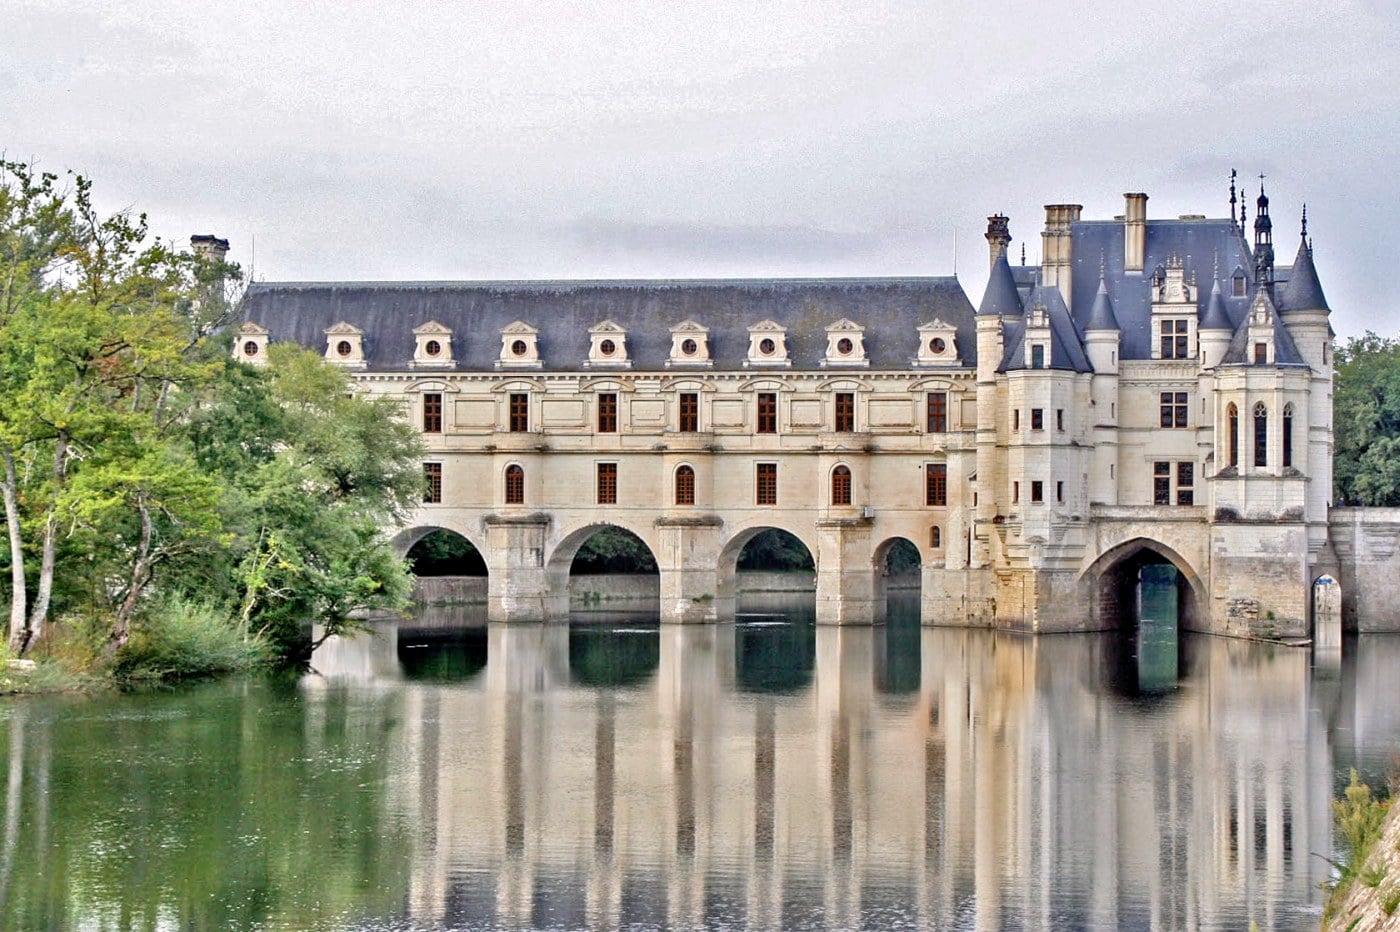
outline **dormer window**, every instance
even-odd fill
[[[671,329],[672,343],[669,357],[666,363],[667,367],[709,367],[713,365],[708,344],[708,329],[692,320],[685,320]]]
[[[526,368],[538,369],[542,367],[538,346],[538,330],[523,321],[515,321],[500,331],[502,346],[499,358],[496,364],[497,368],[510,369]]]
[[[748,354],[744,364],[747,367],[791,367],[786,341],[786,328],[771,320],[765,320],[748,328],[750,339]]]
[[[919,349],[913,364],[920,366],[933,366],[954,365],[958,363],[955,334],[957,329],[935,317],[934,321],[918,326]]]
[[[1035,343],[1030,345],[1030,356],[1029,367],[1033,369],[1041,369],[1045,368],[1045,346],[1039,343]]]
[[[453,363],[451,340],[452,334],[450,329],[435,321],[430,321],[413,329],[415,340],[415,351],[412,364],[416,368],[452,367]]]
[[[266,364],[267,346],[270,332],[265,328],[253,322],[245,322],[238,328],[234,351],[234,358],[256,365]]]
[[[589,359],[585,365],[589,368],[627,368],[631,366],[627,350],[625,329],[610,320],[606,320],[589,329],[590,341]]]
[[[1247,290],[1247,280],[1244,272],[1242,268],[1237,267],[1235,270],[1231,280],[1231,295],[1236,298],[1246,296]]]
[[[854,367],[869,367],[869,361],[866,357],[865,348],[863,343],[864,329],[861,325],[847,319],[842,319],[827,327],[828,342],[825,355],[821,362],[821,366]]]
[[[365,364],[363,341],[364,332],[359,328],[346,322],[342,321],[323,331],[327,338],[327,348],[324,356],[328,361],[348,367],[363,368]]]

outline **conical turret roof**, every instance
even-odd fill
[[[1218,280],[1215,280],[1207,307],[1199,322],[1199,330],[1222,330],[1233,331],[1234,326],[1230,319],[1225,303],[1224,296]]]
[[[1301,243],[1288,280],[1280,297],[1279,306],[1281,310],[1330,310],[1316,273],[1312,258],[1312,252],[1305,238]]]
[[[978,316],[990,315],[1019,316],[1023,315],[1024,311],[1014,277],[1004,253],[997,257],[991,268],[991,274],[981,303],[976,312]]]
[[[1099,286],[1085,330],[1121,330],[1104,279],[1101,275]]]

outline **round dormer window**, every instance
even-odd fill
[[[760,353],[766,356],[770,356],[774,354],[776,350],[776,343],[770,338],[763,338],[759,344],[759,349]]]
[[[681,351],[684,356],[694,356],[698,351],[698,346],[695,340],[691,339],[684,339],[681,344]]]
[[[525,356],[528,348],[524,340],[514,340],[511,345],[511,351],[514,356]]]
[[[840,355],[850,355],[854,348],[853,342],[848,338],[841,338],[837,343],[837,350]]]
[[[250,340],[243,345],[243,351],[246,357],[255,357],[259,352],[259,346],[257,342]]]
[[[599,351],[602,356],[611,356],[615,354],[616,350],[616,345],[612,339],[604,339],[599,344]]]
[[[428,340],[424,346],[424,351],[427,356],[432,357],[436,357],[440,355],[442,351],[442,346],[437,340]]]
[[[930,350],[933,354],[942,355],[946,350],[946,343],[943,338],[935,337],[930,340],[929,345]]]
[[[337,343],[336,350],[337,354],[342,357],[347,357],[351,355],[352,351],[352,344],[348,341],[342,340]]]

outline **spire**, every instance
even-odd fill
[[[1229,317],[1218,278],[1214,282],[1206,309],[1199,322],[1199,330],[1220,330],[1233,331],[1234,327]]]
[[[982,301],[977,310],[979,316],[991,315],[1020,316],[1024,313],[1019,293],[1005,253],[1001,253],[993,262],[989,279]]]
[[[1330,310],[1318,279],[1312,257],[1312,248],[1306,236],[1306,219],[1304,214],[1302,239],[1289,278],[1280,296],[1279,305],[1280,310]]]
[[[1237,204],[1236,179],[1236,170],[1232,168],[1230,172],[1230,213],[1232,228],[1236,227]]]
[[[1085,330],[1120,330],[1112,302],[1107,289],[1102,271],[1099,284]]]
[[[1256,218],[1254,224],[1255,241],[1254,248],[1256,286],[1269,291],[1271,298],[1273,290],[1274,254],[1272,239],[1272,224],[1269,215],[1269,201],[1264,189],[1263,181],[1265,176],[1261,173],[1260,177],[1261,183],[1259,195],[1256,202]]]

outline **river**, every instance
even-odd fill
[[[24,698],[0,703],[0,761],[6,762],[0,846],[0,928],[9,929],[1006,929],[1248,929],[1316,929],[1333,843],[1328,803],[1354,766],[1377,785],[1400,742],[1400,636],[1350,638],[1339,660],[1300,649],[1212,637],[1181,636],[1149,617],[1135,634],[1028,636],[916,625],[916,603],[899,600],[884,627],[816,627],[808,596],[747,600],[735,625],[661,628],[649,615],[592,613],[560,626],[490,626],[443,610],[323,648],[308,676],[246,679],[129,696]]]

